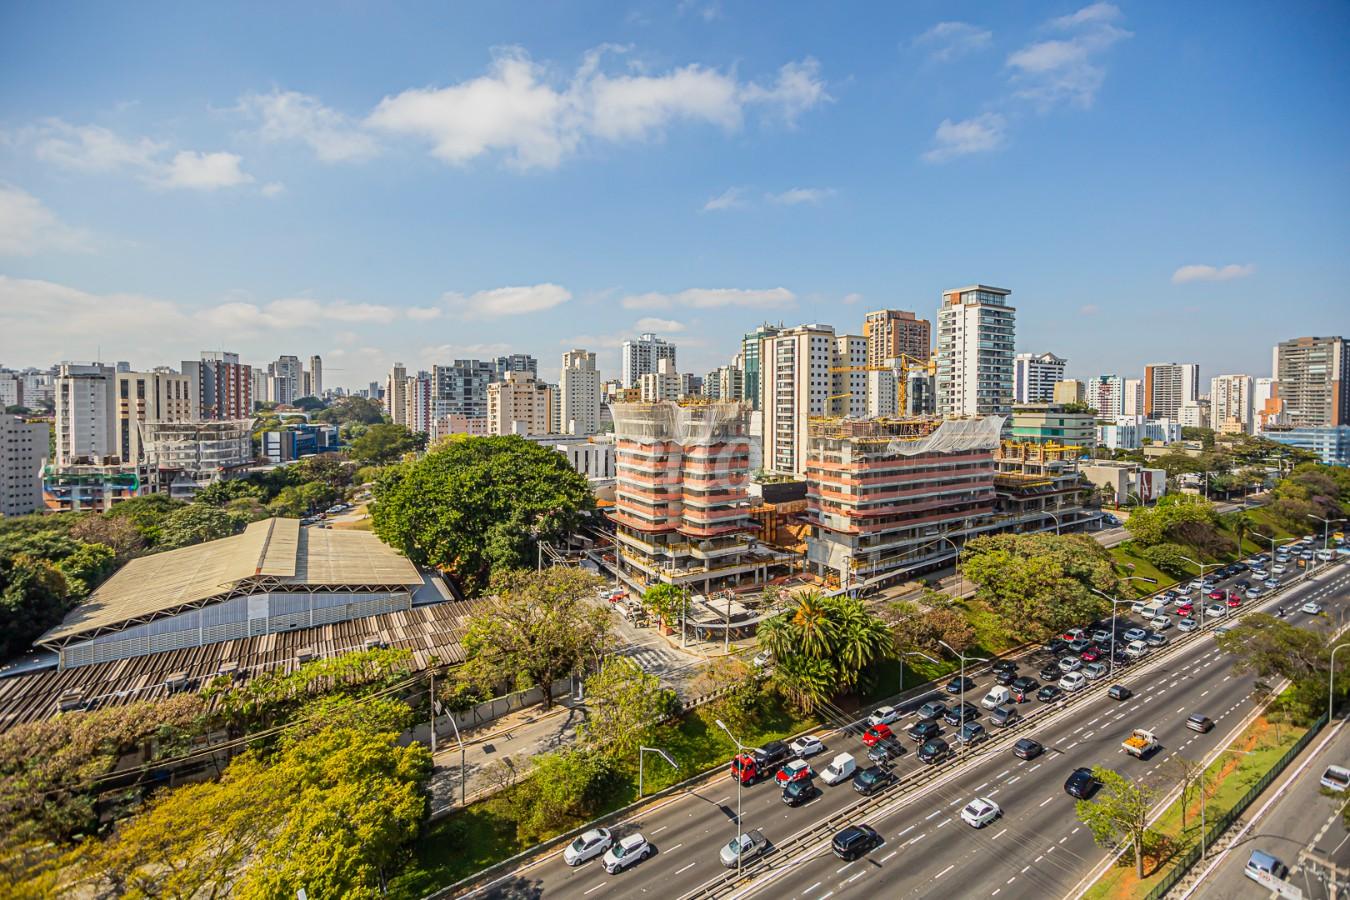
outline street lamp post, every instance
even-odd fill
[[[1309,517],[1323,522],[1324,526],[1324,537],[1322,551],[1327,551],[1329,546],[1329,525],[1333,522],[1338,522],[1345,521],[1341,518],[1336,518],[1332,519],[1326,518],[1312,514],[1305,514]],[[1318,559],[1315,555],[1313,559]]]
[[[1040,512],[1052,518],[1055,524],[1055,534],[1058,536],[1061,532],[1061,525],[1059,517],[1056,513],[1051,512],[1044,509]]]
[[[923,657],[936,664],[940,664],[938,660],[931,656],[921,651],[907,651],[901,653],[899,659],[900,669],[899,686],[899,690],[902,694],[904,690],[903,676],[904,674],[904,659],[909,656],[914,655],[918,655]]]
[[[1094,588],[1088,589],[1112,603],[1112,619],[1110,649],[1110,658],[1109,675],[1114,678],[1115,656],[1115,647],[1117,628],[1117,615],[1116,608],[1118,604],[1134,602],[1130,600],[1122,600],[1114,598]],[[1158,580],[1142,576],[1128,576],[1123,580],[1137,580],[1156,585]]]
[[[742,820],[742,778],[737,772],[737,810],[735,839],[737,843],[737,876],[739,879],[741,872],[741,857],[740,838],[743,833]],[[738,754],[743,754],[745,749],[721,719],[716,719],[715,724],[724,731],[737,747]]]
[[[985,658],[971,656],[971,658],[957,651],[944,641],[938,640],[940,644],[960,659],[960,669],[959,716],[961,727],[965,724],[964,708],[965,678],[964,672],[967,661],[983,662],[989,660]]]
[[[1196,561],[1184,556],[1178,558],[1197,566],[1200,580],[1204,579],[1204,572],[1206,567],[1218,568],[1221,564],[1217,563],[1211,564],[1206,564]],[[1205,598],[1202,596],[1200,600],[1200,608],[1201,612],[1200,621],[1200,626],[1203,630],[1205,618]]]
[[[679,766],[669,753],[662,749],[653,747],[639,746],[639,800],[644,795],[643,785],[644,769],[643,765],[645,753],[654,753],[658,755],[666,761],[674,768],[678,770]]]

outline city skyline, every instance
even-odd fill
[[[87,28],[71,32],[51,6],[7,10],[0,92],[0,363],[20,367],[99,355],[147,369],[221,346],[259,363],[289,352],[325,357],[328,383],[359,388],[401,361],[413,368],[528,351],[552,382],[564,351],[589,348],[606,377],[618,376],[620,343],[649,331],[680,345],[680,370],[703,374],[730,361],[740,336],[761,322],[826,323],[858,335],[867,311],[904,308],[934,322],[942,291],[977,282],[1014,289],[1019,312],[1017,351],[1063,355],[1074,379],[1112,371],[1138,376],[1150,358],[1195,361],[1203,374],[1267,374],[1270,340],[1256,327],[1278,303],[1282,335],[1341,333],[1336,292],[1291,287],[1346,280],[1346,180],[1339,156],[1348,84],[1332,43],[1350,21],[1344,6],[1292,17],[1251,6],[1217,19],[1123,3],[1059,4],[1026,12],[966,6],[786,15],[757,37],[751,11],[713,2],[580,12],[507,5],[460,14],[419,6],[329,13],[325,38],[296,53],[273,52],[305,35],[306,14],[265,8],[180,15],[170,6],[85,12]],[[1233,69],[1233,52],[1258,40],[1264,50]]]

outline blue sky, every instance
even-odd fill
[[[284,353],[324,355],[330,383],[362,386],[398,359],[414,369],[456,358],[530,351],[550,378],[571,345],[597,350],[603,370],[616,376],[619,341],[647,329],[680,343],[680,369],[702,373],[730,359],[740,334],[762,320],[823,321],[856,332],[867,309],[898,306],[933,319],[941,290],[979,281],[1009,288],[1018,311],[1018,350],[1067,355],[1072,375],[1139,374],[1147,361],[1198,361],[1203,374],[1268,374],[1271,344],[1285,336],[1350,332],[1350,116],[1350,4],[999,3],[755,4],[702,0],[684,3],[311,4],[8,3],[0,11],[0,365],[102,357],[148,368],[223,347],[260,363]]]

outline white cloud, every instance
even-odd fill
[[[356,303],[341,300],[324,303],[310,298],[282,298],[260,305],[244,301],[231,301],[200,311],[197,317],[210,326],[224,331],[251,332],[274,329],[290,329],[315,326],[325,321],[352,323],[385,324],[396,319],[397,311],[390,307],[376,304]]]
[[[644,317],[635,322],[634,330],[641,333],[677,333],[685,330],[684,324],[676,320],[653,317]]]
[[[165,188],[182,188],[208,191],[252,183],[254,178],[242,169],[242,158],[236,154],[225,152],[178,151],[166,159],[170,145],[145,138],[129,140],[102,126],[73,126],[59,119],[48,119],[38,126],[24,129],[16,135],[17,142],[31,144],[35,156],[39,159],[67,169],[98,174],[130,172],[147,184]]]
[[[911,45],[917,48],[928,48],[929,59],[938,62],[947,62],[987,48],[992,44],[992,32],[967,23],[956,21],[948,21],[938,23],[913,40]]]
[[[275,197],[285,192],[285,184],[278,182],[271,182],[266,184],[260,189],[260,193],[266,197]]]
[[[709,199],[702,208],[703,211],[721,211],[742,208],[746,205],[745,197],[747,192],[745,188],[739,187],[731,187],[720,194]]]
[[[672,294],[654,292],[625,296],[621,301],[623,308],[635,310],[660,310],[674,308],[688,308],[701,309],[731,307],[768,308],[789,305],[795,302],[796,296],[784,287],[762,290],[734,289],[689,289]]]
[[[429,321],[438,318],[442,315],[442,309],[438,307],[411,307],[405,310],[406,317],[415,321]]]
[[[682,122],[712,124],[730,132],[740,128],[747,108],[756,107],[790,125],[801,113],[829,99],[814,59],[780,67],[776,81],[768,86],[739,81],[734,75],[694,64],[659,74],[608,74],[601,69],[603,53],[623,49],[607,46],[588,52],[565,86],[556,87],[546,70],[518,46],[498,50],[486,75],[446,87],[412,89],[383,99],[366,120],[368,127],[430,141],[433,155],[451,164],[462,165],[486,153],[501,153],[512,166],[523,169],[556,167],[589,140],[614,142],[658,140],[669,126]]]
[[[846,294],[841,300],[841,303],[845,305],[855,305],[863,299],[863,295],[861,293],[854,292]]]
[[[208,191],[250,183],[255,179],[241,169],[242,157],[228,152],[205,153],[192,151],[181,151],[175,154],[157,181],[163,186],[171,188],[184,188]]]
[[[1002,115],[995,113],[986,113],[976,117],[956,122],[945,118],[935,132],[934,144],[924,155],[925,160],[936,163],[943,162],[960,156],[996,150],[1003,145],[1006,121]]]
[[[269,94],[249,94],[240,99],[240,110],[260,120],[259,135],[268,142],[299,141],[309,146],[319,160],[325,162],[343,162],[367,160],[379,154],[379,146],[373,136],[361,130],[358,124],[343,114],[324,105],[316,98],[299,92],[275,90]]]
[[[1080,315],[1089,316],[1098,314],[1100,310],[1098,304],[1085,304],[1080,307],[1079,310]]]
[[[832,188],[792,188],[783,192],[775,194],[766,194],[766,199],[774,203],[785,205],[817,204],[836,195],[836,190]]]
[[[1109,3],[1098,2],[1065,16],[1051,20],[1048,25],[1051,29],[1070,33],[1068,37],[1039,41],[1017,50],[1008,57],[1007,66],[1012,69],[1017,96],[1032,102],[1044,111],[1064,102],[1087,109],[1092,105],[1107,73],[1097,60],[1104,51],[1119,41],[1133,35],[1112,23],[1121,17],[1120,9]]]
[[[37,198],[17,187],[0,182],[0,255],[29,256],[44,250],[78,251],[88,249],[88,236],[82,231],[67,226]]]
[[[443,297],[450,307],[462,315],[472,318],[491,318],[540,312],[567,302],[572,296],[568,290],[556,284],[544,283],[530,286],[511,286],[477,292],[469,295],[449,292]]]
[[[174,302],[125,293],[95,294],[48,281],[0,276],[0,334],[4,335],[8,356],[20,350],[29,360],[38,361],[94,357],[100,346],[111,351],[115,347],[118,358],[137,358],[163,360],[164,336],[191,330],[191,321]]]
[[[1240,265],[1236,264],[1231,264],[1220,267],[1200,264],[1180,266],[1173,274],[1171,278],[1172,283],[1179,284],[1202,281],[1225,281],[1248,277],[1255,273],[1256,267],[1251,264]]]

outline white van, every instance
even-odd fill
[[[846,753],[840,753],[834,757],[821,773],[821,777],[824,782],[831,785],[835,785],[851,779],[857,767],[853,755]]]
[[[1157,600],[1151,600],[1140,610],[1140,614],[1146,619],[1151,619],[1166,613],[1167,605],[1165,601]]]
[[[1149,648],[1146,642],[1141,640],[1134,640],[1129,643],[1125,650],[1125,654],[1133,659],[1138,659],[1148,654]]]
[[[1287,867],[1277,858],[1260,850],[1253,850],[1244,870],[1244,874],[1265,887],[1275,889],[1274,882],[1285,878],[1288,873]]]
[[[1005,686],[993,686],[981,701],[981,706],[986,709],[991,710],[1004,704],[1010,701],[1011,697],[1011,693],[1009,688]]]

